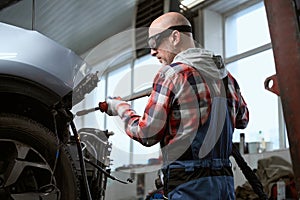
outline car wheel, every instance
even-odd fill
[[[75,166],[65,145],[60,144],[54,134],[42,125],[28,118],[12,114],[0,114],[0,199],[3,200],[30,200],[50,199],[57,200],[80,200],[80,184],[76,172]]]

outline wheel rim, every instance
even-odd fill
[[[5,197],[9,199],[11,198],[15,200],[25,200],[29,199],[33,200],[37,199],[60,199],[60,191],[57,186],[55,178],[53,175],[53,171],[46,159],[35,149],[32,147],[19,141],[14,140],[10,139],[0,139],[0,197]]]

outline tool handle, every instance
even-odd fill
[[[77,112],[76,115],[79,116],[85,115],[91,112],[93,112],[97,110],[100,110],[102,112],[106,112],[108,108],[108,105],[106,101],[102,102],[99,102],[99,107],[92,108],[90,109],[82,110]],[[132,95],[131,95],[121,98],[121,100],[126,101],[130,101],[147,96],[150,96],[152,89],[148,89],[136,93]]]
[[[122,100],[125,101],[130,101],[141,98],[146,96],[150,96],[152,89],[151,87],[150,89],[144,90],[133,94],[128,96],[123,97]]]
[[[149,90],[145,90],[134,94],[129,96],[126,96],[120,99],[121,100],[126,101],[130,101],[141,98],[147,96],[149,96],[151,94],[151,90],[147,89]],[[99,110],[102,112],[106,112],[108,108],[108,106],[107,102],[103,101],[105,102],[100,102],[99,105]]]
[[[78,116],[80,116],[85,115],[91,112],[93,112],[100,109],[99,107],[95,107],[95,108],[88,109],[79,111],[75,114]]]

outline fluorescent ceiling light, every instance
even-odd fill
[[[189,8],[190,8],[206,0],[182,0],[181,3],[183,5]]]

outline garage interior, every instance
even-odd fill
[[[300,197],[300,154],[298,148],[300,141],[300,92],[299,88],[300,84],[300,0],[200,0],[196,1],[180,0],[118,0],[62,1],[26,0],[6,0],[0,2],[0,22],[24,29],[38,32],[78,55],[94,70],[98,69],[101,73],[97,89],[87,96],[85,100],[73,107],[74,112],[93,107],[110,96],[138,96],[151,89],[154,76],[161,65],[149,54],[150,50],[146,47],[147,29],[153,20],[164,13],[171,11],[183,13],[192,23],[194,38],[201,46],[223,57],[228,70],[238,81],[250,111],[250,122],[245,130],[235,130],[232,143],[238,147],[242,156],[250,167],[258,176],[269,197],[281,179],[286,179],[286,197]],[[132,183],[125,184],[109,179],[100,199],[111,200],[120,200],[139,199],[137,193],[139,185],[143,185],[144,189],[141,199],[145,199],[149,191],[155,190],[155,181],[161,162],[161,156],[158,144],[152,147],[144,147],[133,141],[121,130],[119,122],[98,111],[87,115],[75,118],[75,123],[78,129],[87,127],[108,131],[113,134],[109,139],[112,145],[108,168],[111,174],[121,180],[132,179]],[[259,199],[256,195],[236,160],[231,157],[237,199]],[[145,95],[131,102],[136,112],[142,112],[149,97]]]

